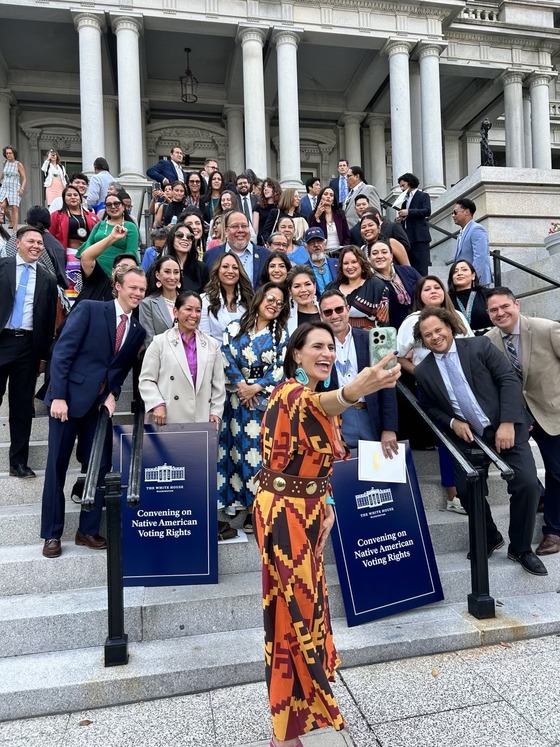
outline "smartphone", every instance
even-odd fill
[[[369,330],[369,343],[370,365],[375,365],[388,354],[397,350],[397,330],[392,327],[380,327]],[[392,360],[384,367],[388,369],[394,367],[397,363],[397,356],[394,356]]]

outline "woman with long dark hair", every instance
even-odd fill
[[[184,225],[180,223],[171,229],[169,233],[165,255],[173,257],[177,260],[182,272],[181,286],[180,290],[193,290],[199,294],[209,280],[209,274],[207,266],[197,258],[197,253],[194,246],[195,238],[191,230]]]
[[[228,324],[239,319],[249,307],[254,294],[253,288],[240,260],[234,252],[221,254],[210,269],[209,280],[202,295],[202,314],[200,326],[203,331],[216,339],[221,346],[223,339],[223,334]]]
[[[175,315],[174,310],[181,283],[181,269],[176,258],[168,255],[157,258],[150,268],[147,277],[147,287],[146,294],[139,307],[139,321],[146,331],[145,346],[149,346],[154,336],[161,334],[172,327],[175,321]]]
[[[285,283],[289,273],[292,268],[292,265],[285,251],[275,250],[271,251],[265,262],[261,276],[261,283],[265,283],[270,281],[280,283]]]
[[[53,148],[47,152],[47,157],[42,166],[41,170],[44,175],[44,184],[47,207],[49,207],[54,200],[61,195],[68,181],[65,169],[60,160],[59,154]]]
[[[317,226],[321,228],[327,240],[327,249],[329,253],[340,248],[342,246],[350,245],[351,241],[350,232],[344,212],[340,208],[334,190],[329,186],[322,189],[318,196],[315,210],[311,212],[308,221],[310,227]]]
[[[204,219],[208,224],[211,221],[215,214],[216,207],[219,205],[220,197],[225,188],[223,177],[220,171],[214,171],[210,177],[207,191],[201,201],[201,209],[203,213]]]
[[[286,280],[286,284],[290,293],[290,307],[291,305],[290,317],[288,321],[288,335],[292,334],[299,325],[305,322],[320,321],[320,317],[319,308],[317,300],[317,283],[315,274],[308,264],[301,264],[292,267]]]
[[[389,295],[389,304],[388,325],[398,329],[410,311],[412,304],[412,298],[416,282],[420,279],[420,275],[413,267],[396,264],[391,246],[383,241],[377,241],[370,248],[369,259],[373,270],[374,276],[384,282]]]
[[[166,226],[170,224],[178,222],[180,216],[184,209],[186,204],[185,199],[187,194],[185,184],[178,180],[171,184],[171,201],[161,204],[156,213],[154,221],[155,224],[163,223]]]
[[[203,209],[204,181],[202,175],[198,172],[189,172],[186,181],[187,194],[185,202],[187,206],[192,206],[201,210]]]
[[[493,325],[487,313],[486,296],[485,290],[480,285],[475,268],[469,261],[462,259],[456,261],[451,265],[448,277],[448,292],[454,307],[463,314],[476,336],[484,335]]]
[[[264,242],[268,241],[269,235],[279,229],[279,221],[284,217],[290,217],[294,223],[295,231],[295,239],[297,243],[301,242],[306,229],[308,228],[308,223],[301,215],[299,211],[300,198],[298,190],[294,188],[288,188],[283,190],[276,209],[271,210],[265,224],[261,229],[260,233]]]
[[[370,329],[374,327],[387,325],[389,317],[389,293],[384,282],[378,278],[374,277],[372,269],[361,249],[352,245],[343,248],[339,256],[336,279],[329,285],[329,289],[335,288],[341,291],[346,298],[350,311],[349,321],[352,326]]]
[[[238,322],[233,322],[225,329],[222,350],[226,361],[225,370],[227,382],[227,391],[223,422],[219,442],[218,481],[218,501],[229,515],[235,515],[237,511],[246,510],[243,529],[252,534],[252,504],[256,490],[254,478],[260,467],[260,423],[271,392],[283,377],[282,368],[287,340],[286,326],[289,312],[288,292],[285,286],[277,283],[266,283],[257,290],[248,309]]]
[[[262,246],[265,243],[260,230],[265,226],[271,211],[277,208],[282,192],[280,184],[275,180],[270,178],[266,178],[263,183],[261,194],[257,203],[253,211],[252,221],[254,230],[257,237],[257,243]]]
[[[273,728],[271,747],[301,747],[300,736],[322,727],[344,728],[344,721],[330,685],[340,662],[333,640],[322,552],[335,519],[329,480],[334,461],[349,456],[342,440],[339,415],[367,395],[384,388],[394,388],[399,377],[399,366],[384,368],[394,356],[389,354],[375,366],[364,368],[352,381],[335,391],[321,391],[330,376],[336,357],[335,336],[327,324],[317,322],[302,324],[289,339],[284,365],[285,381],[272,391],[261,425],[262,465],[259,475],[259,487],[254,503],[254,523],[257,542],[261,553],[266,675]]]

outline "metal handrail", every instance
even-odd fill
[[[479,437],[476,433],[472,432],[473,440],[481,450],[485,453],[487,457],[501,473],[501,477],[506,481],[510,481],[514,476],[514,472],[508,464],[490,447]]]
[[[454,233],[452,233],[428,221],[429,228],[439,232],[443,234],[448,238],[454,238],[458,235],[458,231]],[[381,207],[394,209],[393,204],[390,202],[382,198],[380,198]]]
[[[495,285],[497,286],[501,285],[501,271],[500,262],[504,262],[533,276],[545,282],[547,282],[556,288],[560,288],[560,282],[555,280],[548,276],[536,270],[527,267],[509,258],[502,256],[500,250],[492,250],[488,253],[494,258],[494,271]],[[551,290],[554,288],[544,288],[543,290]]]
[[[140,489],[142,469],[143,447],[144,425],[145,406],[143,400],[139,397],[136,402],[131,447],[128,486],[126,499],[127,507],[132,508],[138,507],[140,503]]]
[[[94,505],[99,473],[106,435],[107,427],[110,420],[109,411],[105,405],[101,405],[92,446],[82,497],[81,505],[84,510],[92,510]]]

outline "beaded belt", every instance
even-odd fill
[[[263,466],[257,476],[260,482],[260,487],[271,492],[296,497],[311,498],[326,494],[328,488],[329,482],[328,478],[324,477],[308,478],[273,471]]]

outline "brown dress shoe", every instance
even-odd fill
[[[560,536],[553,534],[546,534],[538,546],[536,550],[536,555],[547,555],[554,554],[560,552]]]
[[[84,535],[78,530],[75,537],[75,544],[81,546],[85,546],[91,549],[99,550],[106,549],[107,546],[105,538],[98,534],[94,535]]]
[[[42,552],[43,556],[47,558],[55,558],[61,556],[61,540],[52,538],[45,540]]]

